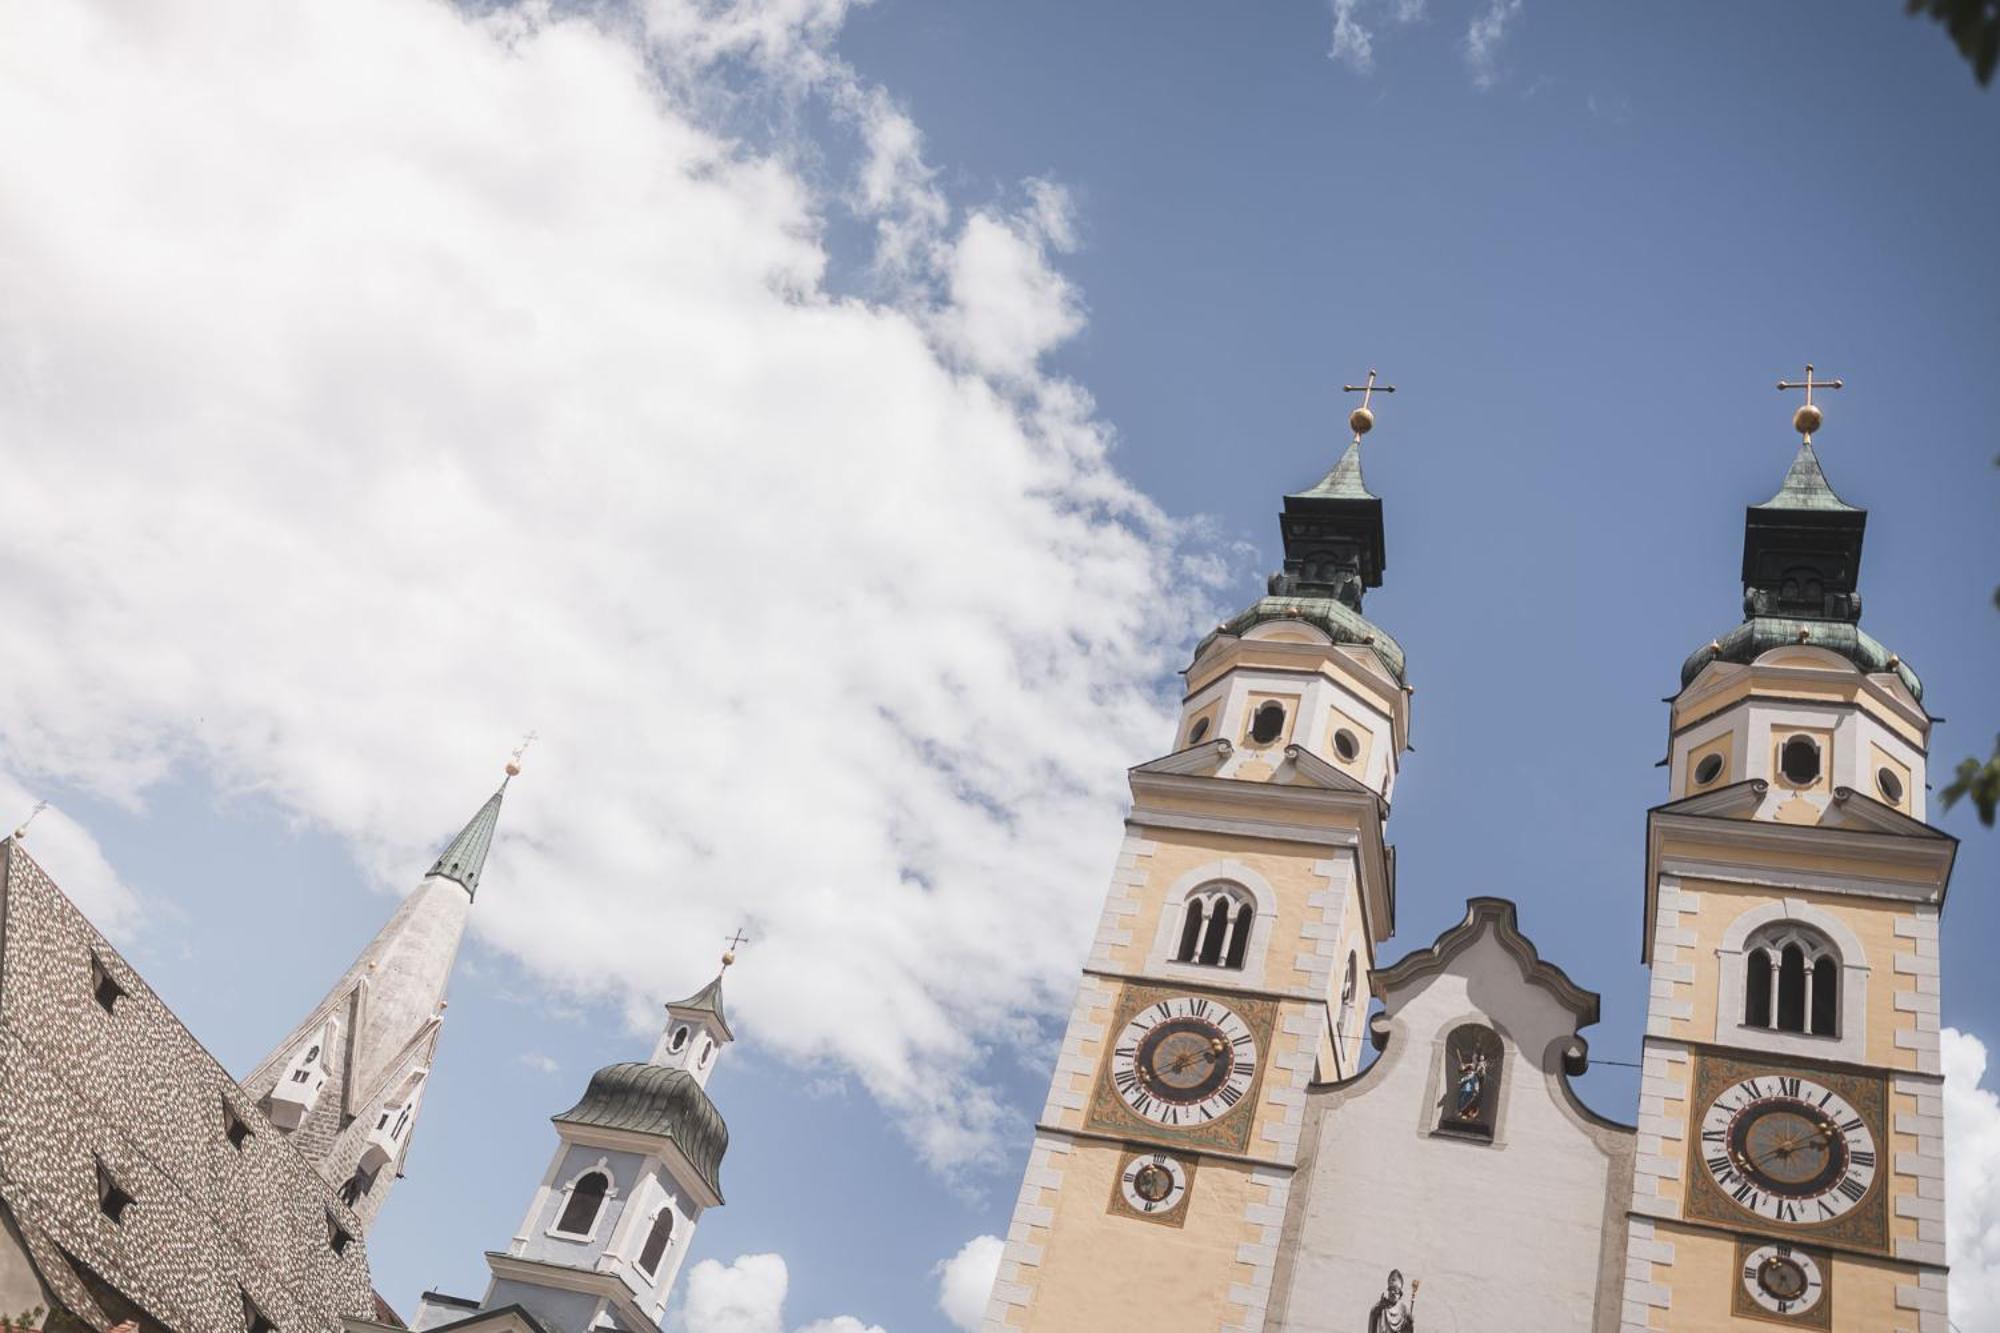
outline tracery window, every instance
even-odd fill
[[[1831,944],[1817,932],[1796,922],[1780,922],[1757,930],[1744,954],[1744,1025],[1785,1032],[1832,1037],[1838,1036],[1841,959]]]
[[[1212,884],[1197,890],[1187,900],[1179,944],[1174,956],[1174,961],[1239,969],[1243,967],[1255,915],[1255,908],[1247,893],[1234,885]]]
[[[593,1233],[599,1211],[610,1188],[610,1179],[604,1171],[594,1169],[585,1173],[572,1184],[564,1207],[555,1227],[556,1231],[575,1236],[589,1236]]]

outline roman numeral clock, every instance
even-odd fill
[[[1739,1315],[1808,1327],[1833,1327],[1831,1268],[1838,1251],[1885,1257],[1892,1253],[1881,1153],[1885,1137],[1887,1088],[1878,1074],[1832,1067],[1776,1066],[1705,1053],[1696,1059],[1690,1115],[1699,1117],[1699,1130],[1689,1146],[1687,1216],[1726,1225],[1738,1233],[1733,1312]]]
[[[1248,1148],[1276,1007],[1273,1001],[1236,992],[1221,996],[1153,986],[1127,986],[1113,1014],[1112,1033],[1090,1105],[1089,1127],[1129,1140],[1109,1205],[1111,1211],[1175,1226],[1182,1225],[1201,1150],[1240,1154]]]

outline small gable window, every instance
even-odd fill
[[[604,1171],[594,1169],[583,1174],[571,1185],[568,1197],[554,1229],[563,1234],[587,1238],[593,1234],[600,1210],[610,1188],[610,1178]]]
[[[112,976],[100,958],[94,952],[91,956],[91,981],[94,997],[98,1005],[107,1013],[115,1012],[116,1002],[126,994],[125,990]]]
[[[100,1159],[95,1165],[97,1193],[101,1212],[114,1223],[121,1224],[135,1200],[117,1181]]]
[[[336,1256],[343,1256],[352,1242],[352,1237],[332,1211],[328,1210],[326,1216],[330,1248]]]
[[[1436,1127],[1439,1132],[1489,1140],[1493,1137],[1499,1102],[1504,1049],[1495,1030],[1477,1023],[1460,1025],[1451,1032],[1444,1045],[1440,1100]]]
[[[222,1105],[222,1119],[225,1138],[231,1147],[240,1151],[252,1136],[252,1131],[249,1125],[225,1099]]]
[[[277,1326],[266,1316],[246,1291],[242,1295],[243,1316],[246,1333],[277,1333]]]
[[[660,1265],[671,1239],[674,1219],[670,1207],[662,1207],[654,1219],[639,1257],[639,1267],[649,1276],[657,1276]]]
[[[1234,885],[1207,885],[1190,896],[1186,905],[1175,961],[1239,969],[1244,965],[1256,909],[1245,893]]]
[[[1745,953],[1743,1023],[1750,1027],[1817,1036],[1838,1037],[1841,966],[1837,952],[1819,933],[1795,922],[1783,922],[1758,931]]]
[[[1269,745],[1277,740],[1285,727],[1286,711],[1283,705],[1276,701],[1267,701],[1258,707],[1254,714],[1250,734],[1252,741],[1260,745]]]

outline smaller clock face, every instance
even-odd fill
[[[1742,1208],[1779,1223],[1808,1225],[1837,1220],[1868,1195],[1876,1174],[1877,1147],[1864,1117],[1839,1095],[1812,1080],[1787,1076],[1762,1076],[1742,1080],[1718,1096],[1704,1115],[1701,1130],[1703,1159],[1714,1182]]]
[[[1154,1123],[1172,1126],[1191,1126],[1219,1119],[1244,1100],[1256,1075],[1258,1055],[1255,1038],[1241,1017],[1219,1002],[1201,997],[1177,996],[1154,1003],[1136,1014],[1120,1032],[1112,1054],[1111,1075],[1119,1095],[1131,1110]]]
[[[1775,1315],[1802,1315],[1817,1308],[1824,1294],[1824,1276],[1818,1263],[1812,1255],[1783,1244],[1772,1244],[1753,1250],[1745,1259],[1742,1275],[1743,1289],[1759,1307]]]
[[[1137,1212],[1148,1215],[1170,1214],[1182,1204],[1187,1192],[1187,1173],[1182,1163],[1167,1154],[1152,1153],[1133,1157],[1126,1161],[1121,1174],[1121,1192],[1127,1205]]]

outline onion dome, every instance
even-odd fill
[[[571,1109],[554,1117],[553,1121],[640,1133],[672,1139],[709,1189],[720,1199],[719,1168],[728,1145],[728,1131],[723,1117],[695,1078],[685,1070],[642,1062],[621,1062],[601,1068],[592,1077],[582,1099]]]

